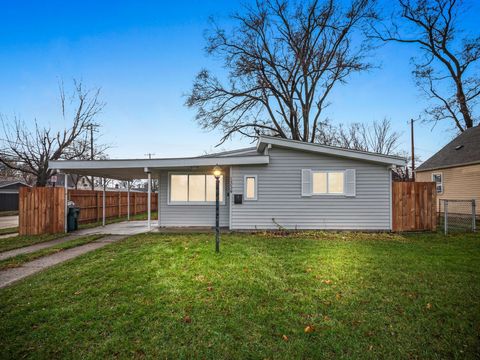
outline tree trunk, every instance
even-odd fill
[[[465,124],[465,129],[460,129],[462,132],[467,129],[473,127],[473,120],[469,111],[466,98],[463,89],[461,82],[457,82],[457,95],[456,93],[457,100],[459,104],[460,111],[463,117]]]

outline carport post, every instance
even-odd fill
[[[160,176],[158,176],[157,181],[157,226],[160,228],[160,208]]]
[[[127,181],[127,219],[129,222],[130,218],[130,181]]]
[[[149,170],[147,174],[148,178],[148,199],[147,203],[148,219],[148,230],[152,229],[151,228],[151,173]]]
[[[106,204],[106,180],[107,179],[103,178],[103,190],[102,207],[102,226],[104,227],[106,223],[105,216],[106,218],[106,208],[105,210]]]
[[[65,224],[64,229],[65,233],[69,232],[68,231],[68,223],[67,225],[68,217],[68,177],[67,173],[64,173],[64,197],[64,203],[65,201],[64,208],[65,208],[64,221]]]

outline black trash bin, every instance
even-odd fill
[[[67,223],[67,231],[69,232],[73,231],[78,230],[78,221],[80,212],[80,208],[76,206],[73,202],[69,202],[68,204]]]

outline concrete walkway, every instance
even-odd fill
[[[124,221],[121,222],[109,224],[104,227],[100,226],[88,229],[82,229],[74,232],[73,234],[79,234],[83,236],[85,235],[100,234],[131,235],[135,235],[141,233],[148,232],[148,221]],[[157,224],[156,220],[151,222],[151,231],[155,228]]]
[[[28,262],[21,266],[22,267],[7,269],[0,272],[0,289],[26,277],[39,272],[45,269],[66,261],[72,259],[89,252],[103,247],[109,244],[123,239],[127,237],[127,235],[109,235],[90,243],[66,250],[50,255]]]
[[[12,233],[8,234],[0,235],[0,239],[1,239],[12,237],[17,236],[20,234],[16,233]]]
[[[13,215],[15,216],[1,216],[0,219],[0,228],[5,228],[18,227],[19,222],[18,217],[18,215]]]
[[[69,234],[61,238],[24,247],[2,252],[0,252],[0,261],[15,256],[30,253],[73,240],[84,236],[100,234],[117,235],[133,235],[149,231],[148,230],[148,225],[146,221],[132,221],[128,222],[123,222],[106,225],[105,227],[96,227],[88,229],[82,229]]]

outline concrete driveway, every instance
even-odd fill
[[[100,226],[88,229],[81,229],[72,233],[72,234],[79,235],[104,234],[121,235],[133,235],[150,231],[148,230],[148,221],[126,221],[122,222],[109,224],[104,227]],[[154,230],[156,226],[156,222],[152,222],[151,230]]]
[[[16,216],[4,216],[0,217],[0,229],[5,228],[18,227],[18,215],[14,215]]]

